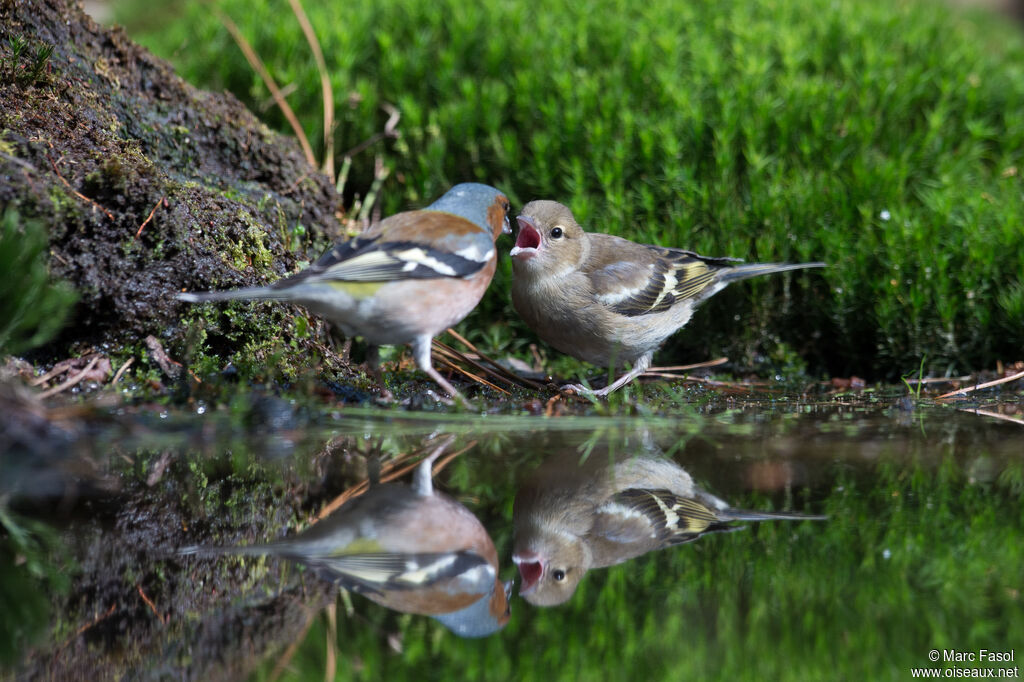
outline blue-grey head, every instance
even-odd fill
[[[439,621],[455,634],[467,638],[478,638],[488,636],[502,629],[507,623],[509,619],[509,601],[513,585],[512,580],[502,583],[496,580],[495,589],[503,589],[503,595],[493,592],[482,597],[468,607],[451,613],[434,615],[432,617]]]
[[[506,196],[496,188],[478,183],[462,183],[454,186],[441,197],[426,208],[426,210],[443,211],[467,219],[495,238],[502,233],[511,235],[511,228],[508,216],[510,205]]]

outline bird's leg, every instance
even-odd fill
[[[386,401],[390,401],[394,398],[386,385],[380,367],[380,346],[368,343],[365,356],[365,363],[368,373],[374,382],[380,386],[380,397]]]
[[[561,387],[562,391],[572,392],[595,397],[604,397],[641,375],[650,368],[653,357],[653,353],[647,353],[636,360],[630,371],[624,374],[604,388],[596,391],[587,388],[579,384],[572,384]]]
[[[455,435],[449,435],[442,440],[434,449],[430,454],[420,461],[414,474],[413,487],[417,494],[425,496],[432,494],[433,490],[432,485],[432,464],[449,446],[455,439]]]
[[[468,409],[473,409],[472,405],[431,365],[431,347],[432,337],[428,335],[422,335],[415,338],[411,344],[415,361],[418,368],[428,374],[442,389]]]

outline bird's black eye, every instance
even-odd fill
[[[560,569],[553,571],[552,576],[555,581],[561,582],[565,577],[565,572]]]
[[[554,239],[560,239],[563,235],[563,231],[561,227],[554,227],[550,232],[550,236]]]

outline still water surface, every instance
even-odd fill
[[[34,580],[6,580],[5,601],[28,609],[33,599],[11,586],[43,593],[47,623],[12,669],[29,678],[68,677],[322,679],[328,670],[339,679],[912,679],[914,668],[939,667],[941,675],[1014,674],[1024,649],[1024,424],[944,407],[900,409],[892,404],[795,404],[752,400],[672,418],[483,417],[349,411],[310,417],[276,404],[259,419],[190,414],[121,418],[70,439],[65,452],[32,459],[9,453],[3,460],[4,493],[21,524],[43,522],[59,531],[59,541],[22,564],[34,566]],[[293,536],[367,475],[366,455],[379,458],[385,476],[415,461],[446,435],[453,437],[433,484],[478,517],[497,549],[499,579],[514,580],[507,626],[481,639],[462,639],[432,617],[388,609],[362,595],[338,590],[314,572],[282,558],[178,555],[184,545],[263,543]],[[529,561],[513,564],[512,554],[523,555],[522,527],[524,486],[560,461],[547,486],[563,497],[542,504],[564,537],[599,508],[579,501],[609,494],[607,470],[636,458],[671,462],[653,479],[631,480],[632,489],[669,490],[683,479],[698,487],[691,493],[713,517],[716,497],[731,508],[828,516],[827,520],[724,521],[708,517],[676,545],[653,551],[623,551],[616,566],[591,568],[559,605],[536,607],[517,593],[537,578]],[[605,536],[625,543],[630,531],[602,520]],[[66,586],[45,579],[47,569],[67,577]],[[739,526],[734,532],[701,532]]]

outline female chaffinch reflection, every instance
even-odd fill
[[[478,519],[467,508],[433,488],[430,464],[443,452],[446,442],[417,466],[412,487],[395,483],[379,484],[372,475],[369,491],[347,502],[333,514],[293,537],[262,545],[227,547],[189,546],[178,551],[184,555],[214,556],[223,554],[274,555],[304,564],[321,576],[395,611],[432,616],[461,637],[487,637],[507,625],[510,613],[509,598],[512,582],[502,583],[498,577],[497,553],[491,538]]]
[[[549,458],[517,493],[513,507],[514,539],[513,559],[521,575],[520,595],[533,605],[549,606],[567,602],[588,570],[614,565],[658,549],[695,540],[706,533],[739,530],[729,522],[777,520],[821,520],[827,517],[785,513],[757,512],[730,508],[727,503],[696,486],[689,474],[672,460],[648,455],[610,460],[593,453],[582,465],[576,452]]]

